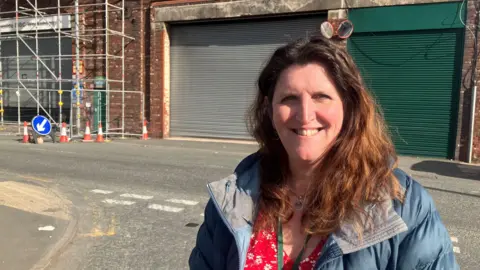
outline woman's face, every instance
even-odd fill
[[[280,76],[275,89],[272,103],[273,111],[272,118],[274,127],[276,130],[282,143],[288,154],[290,161],[306,163],[313,163],[319,159],[334,141],[337,137],[342,127],[344,114],[342,101],[336,88],[329,76],[326,69],[321,65],[314,63],[304,65],[294,65],[285,70]]]

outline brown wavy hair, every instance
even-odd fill
[[[315,177],[307,194],[302,223],[307,233],[324,236],[334,233],[345,220],[359,230],[362,221],[367,217],[363,207],[367,204],[380,202],[386,198],[403,201],[400,186],[392,171],[398,160],[379,108],[366,88],[358,68],[342,43],[318,37],[311,37],[298,40],[277,49],[271,57],[258,78],[258,93],[249,113],[249,127],[252,134],[260,145],[260,196],[257,209],[262,217],[255,222],[255,230],[275,226],[279,217],[284,223],[293,217],[293,206],[289,199],[287,181],[290,175],[287,153],[275,132],[270,115],[271,106],[276,84],[283,71],[293,65],[305,65],[311,63],[318,63],[325,67],[333,80],[343,102],[344,116],[343,124],[339,135],[322,157],[314,171]],[[269,102],[265,102],[266,96]]]

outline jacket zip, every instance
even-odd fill
[[[240,254],[240,248],[236,234],[235,234],[233,229],[227,221],[215,198],[211,189],[209,185],[208,186],[208,190],[210,197],[220,216],[222,220],[226,226],[232,234],[234,238],[237,249],[239,261],[239,270],[243,270],[241,265]],[[230,181],[229,180],[226,184],[226,188],[228,189],[230,184]]]

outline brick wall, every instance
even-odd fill
[[[98,12],[102,7],[81,8],[82,15],[80,17],[80,30],[83,36],[87,34],[98,35],[102,32],[98,31],[93,32],[92,29],[102,29],[105,21],[104,12]],[[83,55],[100,54],[104,53],[104,37],[100,36],[90,37],[80,41],[80,54]],[[84,71],[83,78],[88,79],[92,79],[98,76],[105,76],[104,68],[105,70],[104,59],[95,57],[93,58],[84,59]],[[88,90],[93,88],[93,81],[88,81],[86,84],[84,96],[84,105],[87,101],[94,105],[94,92]],[[93,110],[82,109],[82,127],[88,119],[92,128],[93,126]],[[93,0],[85,0],[80,3],[83,4],[90,4],[96,2]],[[76,45],[73,40],[72,49],[73,54],[75,54]],[[73,57],[72,61],[76,61],[75,57]],[[105,127],[106,123],[101,123]]]
[[[109,69],[105,71],[105,59],[101,58],[95,59],[87,59],[85,65],[87,78],[93,78],[97,76],[107,76],[111,80],[124,80],[124,88],[126,92],[124,96],[124,110],[125,132],[141,134],[143,118],[149,120],[149,89],[146,85],[149,79],[147,66],[150,53],[148,49],[149,44],[149,0],[125,0],[125,7],[124,30],[126,35],[135,39],[124,38],[124,71],[122,75],[122,59],[109,58]],[[111,82],[109,86],[111,91],[109,97],[109,128],[119,132],[122,125],[122,84],[118,82]],[[106,23],[105,12],[85,13],[85,29],[104,29]],[[84,46],[86,54],[105,54],[105,36],[95,37],[92,43],[87,42]],[[122,56],[122,38],[118,35],[109,35],[108,53],[118,57]],[[120,11],[114,13],[111,7],[108,17],[109,29],[120,32],[122,31],[122,15]],[[101,5],[92,10],[99,11],[105,7]],[[94,2],[96,0],[84,0],[83,3]],[[141,115],[144,109],[146,115]]]
[[[470,28],[470,30],[466,29],[465,34],[465,46],[463,66],[459,113],[458,128],[459,139],[457,141],[457,158],[461,160],[466,161],[468,157],[469,131],[470,127],[470,117],[472,93],[470,80],[473,72],[476,72],[477,87],[480,87],[480,61],[477,62],[477,67],[473,68],[472,63],[474,55],[474,44],[475,20],[478,22],[476,10],[480,10],[480,3],[477,1],[469,0],[467,3],[467,18],[466,23]],[[474,131],[473,156],[472,154],[474,162],[480,162],[480,97],[478,89],[477,91],[476,109]],[[478,43],[480,40],[480,34],[477,41]]]
[[[124,112],[125,128],[127,132],[137,133],[141,133],[142,122],[143,98],[141,94],[144,90],[144,72],[142,60],[144,59],[142,49],[142,43],[144,28],[142,16],[145,16],[145,9],[140,5],[139,0],[135,2],[131,1],[125,3],[125,16],[124,27],[125,35],[135,38],[135,41],[124,37],[124,45],[123,49],[124,55],[124,70],[122,75],[122,59],[110,59],[108,75],[111,80],[125,80],[124,86],[125,91],[134,91],[139,93],[128,92],[124,94]],[[121,92],[111,92],[110,97],[110,128],[121,128],[122,122],[122,96]],[[109,41],[109,54],[117,56],[122,56],[122,38],[118,35],[111,35]],[[121,12],[115,13],[111,11],[109,21],[109,28],[115,31],[122,32],[122,16]],[[114,91],[122,90],[122,84],[118,82],[111,82],[110,89]]]
[[[480,163],[480,91],[477,89],[480,88],[480,58],[477,54],[477,62],[476,71],[477,69],[476,78],[477,83],[476,100],[476,104],[474,128],[473,154],[473,158],[474,162]],[[474,14],[476,11],[477,15],[476,22],[469,22],[470,25],[480,24],[480,1],[469,1],[469,14]],[[480,42],[480,34],[477,38],[477,43]],[[474,2],[478,5],[474,8]],[[479,47],[478,51],[480,54],[480,46]]]
[[[164,55],[163,47],[165,46],[166,30],[161,28],[161,25],[155,25],[153,18],[151,18],[150,41],[150,57],[147,58],[147,66],[149,70],[149,78],[147,79],[149,82],[149,99],[150,131],[153,137],[163,137],[163,123],[164,119],[163,114],[163,90],[164,86],[163,73],[163,62],[165,54]]]
[[[109,69],[105,71],[105,59],[100,57],[96,59],[85,59],[85,78],[92,79],[96,76],[107,76],[111,80],[124,80],[124,88],[126,92],[124,96],[124,110],[125,132],[140,134],[142,129],[143,118],[149,122],[149,133],[155,137],[161,136],[150,130],[152,125],[150,109],[150,89],[155,89],[159,84],[159,80],[152,80],[150,73],[151,54],[150,45],[157,46],[151,42],[150,25],[150,0],[125,0],[125,11],[124,30],[126,35],[134,38],[134,41],[125,37],[124,48],[124,71],[122,75],[122,59],[109,58]],[[112,132],[119,132],[122,125],[122,97],[121,90],[123,85],[119,82],[111,82],[109,86],[111,91],[109,97],[109,129],[116,129]],[[87,31],[94,29],[104,29],[106,24],[104,4],[97,7],[91,7],[81,18]],[[105,54],[105,40],[104,31],[95,31],[102,36],[92,38],[92,42],[81,43],[81,50],[87,54]],[[111,34],[109,38],[108,54],[116,56],[122,56],[122,36]],[[120,32],[122,31],[122,15],[120,11],[116,12],[111,7],[108,17],[109,29]],[[100,3],[100,0],[83,0],[80,4],[93,3]],[[157,64],[154,64],[156,74],[160,68]],[[91,101],[88,94],[86,101]],[[143,110],[146,115],[141,115]],[[83,110],[84,118],[86,113]]]

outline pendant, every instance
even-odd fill
[[[294,208],[298,211],[302,210],[303,208],[304,199],[303,196],[299,196],[298,198],[297,196],[294,204]]]

